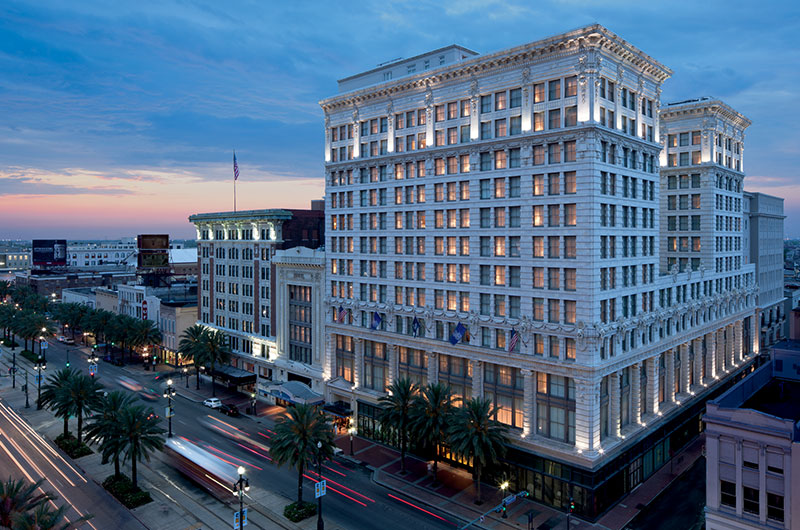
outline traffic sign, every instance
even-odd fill
[[[167,406],[169,407],[165,407],[165,417],[168,418],[173,417],[174,415],[174,409],[175,408]]]
[[[34,384],[39,384],[42,377],[40,374],[36,374],[35,376],[34,374]]]
[[[322,480],[322,481],[316,483],[315,486],[315,498],[319,498],[325,495],[326,495],[326,480]]]
[[[239,530],[240,528],[239,522],[240,516],[240,511],[234,511],[233,526],[234,530]],[[244,508],[242,512],[243,522],[242,527],[248,525],[248,508]]]
[[[49,343],[45,340],[41,340],[40,343],[41,349],[45,350],[48,349],[49,345]]]
[[[89,371],[95,373],[99,372],[98,371],[98,365],[96,364],[90,364],[89,367]]]

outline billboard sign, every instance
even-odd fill
[[[141,234],[137,236],[138,258],[137,263],[139,269],[169,269],[169,235],[165,234]]]
[[[55,266],[67,266],[67,242],[63,239],[58,240],[33,240],[31,253],[32,255],[32,264],[35,266],[42,266],[46,267]]]

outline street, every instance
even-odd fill
[[[266,488],[287,498],[287,504],[297,497],[297,470],[274,466],[268,455],[269,441],[274,425],[266,418],[237,417],[233,419],[179,395],[174,399],[173,433],[177,436],[182,437],[204,448],[221,460],[236,465],[244,465],[252,488],[249,494],[257,499],[258,488]],[[414,528],[418,530],[428,529],[455,528],[459,523],[444,515],[429,509],[373,483],[370,477],[371,471],[344,459],[338,458],[323,464],[322,477],[328,481],[327,494],[323,500],[323,518],[344,528]],[[164,412],[167,400],[161,397],[165,382],[155,380],[154,373],[120,367],[100,361],[97,376],[100,382],[110,389],[126,390],[116,382],[121,377],[132,378],[146,389],[153,389],[158,396],[155,401],[141,401],[153,408],[162,418],[162,427],[167,428]],[[76,346],[68,346],[55,342],[47,351],[47,375],[65,366],[68,349],[71,368],[88,371],[87,355]],[[163,478],[194,498],[201,505],[213,497],[155,458],[149,465]],[[305,472],[304,501],[314,501],[314,484],[319,478],[315,467]],[[31,381],[31,406],[35,407],[36,390]],[[173,384],[183,390],[185,379],[178,378]],[[203,381],[204,388],[211,384]],[[22,384],[18,377],[18,390]]]

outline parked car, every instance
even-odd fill
[[[63,341],[65,344],[69,345],[73,345],[75,344],[75,340],[73,338],[69,337],[65,337]]]
[[[229,416],[234,417],[238,417],[240,414],[238,409],[235,405],[231,405],[222,403],[217,410]]]
[[[152,401],[157,401],[160,396],[157,392],[152,389],[146,388],[139,392],[139,397],[144,400],[154,402]]]
[[[220,408],[222,404],[219,398],[208,398],[204,400],[203,405],[211,408],[214,409]]]
[[[57,341],[60,342],[65,342],[66,338],[66,337],[62,335],[58,335],[60,336],[57,336]]]

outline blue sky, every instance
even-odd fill
[[[185,219],[191,212],[231,210],[231,149],[236,148],[241,170],[239,208],[302,207],[323,194],[322,169],[323,121],[318,101],[336,92],[336,80],[397,57],[408,57],[455,42],[483,54],[532,41],[597,21],[674,70],[662,93],[665,102],[706,95],[719,97],[754,121],[747,132],[745,154],[746,188],[786,196],[786,235],[800,236],[800,182],[798,178],[800,83],[800,53],[795,39],[800,30],[800,9],[797,2],[546,2],[512,1],[292,2],[139,0],[135,2],[94,0],[18,2],[6,0],[0,8],[0,196],[0,238],[61,237],[73,238],[118,237],[149,231],[168,232],[177,237],[191,237],[194,231]]]

